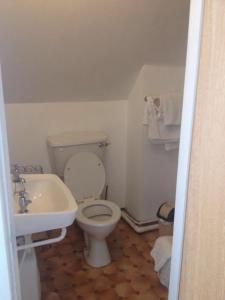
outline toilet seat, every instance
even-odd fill
[[[97,155],[91,152],[79,152],[71,157],[67,162],[64,171],[64,181],[71,191],[74,197],[77,201],[89,198],[99,198],[104,188],[105,184],[105,171],[104,166],[102,162]]]
[[[116,222],[120,219],[121,213],[120,209],[117,205],[110,201],[106,200],[91,200],[93,201],[88,201],[83,203],[79,205],[79,207],[76,218],[77,218],[78,222],[84,223],[84,224],[96,226],[100,227],[102,226],[114,224]]]

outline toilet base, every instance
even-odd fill
[[[85,239],[86,247],[84,250],[84,256],[87,263],[89,265],[96,268],[102,267],[107,265],[111,262],[111,258],[106,241],[107,240],[97,240],[90,237],[89,238],[87,234],[85,234]]]

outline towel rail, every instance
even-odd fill
[[[17,247],[17,251],[24,250],[31,248],[33,248],[50,244],[58,242],[64,239],[65,236],[67,232],[67,229],[65,228],[61,228],[61,234],[57,237],[48,239],[35,242],[31,242],[31,243],[18,246]]]

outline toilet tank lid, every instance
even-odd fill
[[[92,144],[106,141],[107,140],[107,136],[104,132],[98,131],[72,131],[74,132],[69,132],[61,133],[56,135],[50,136],[47,137],[47,142],[49,146],[54,147],[62,147],[79,145],[86,144]]]

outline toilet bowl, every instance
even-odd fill
[[[87,200],[79,206],[77,217],[77,222],[81,229],[84,231],[85,243],[84,255],[87,263],[94,267],[101,267],[106,265],[111,262],[111,258],[106,241],[106,237],[112,232],[115,227],[121,216],[121,212],[118,206],[111,201],[101,200]]]
[[[94,267],[101,267],[110,263],[111,258],[106,241],[106,237],[113,231],[121,216],[120,208],[113,202],[106,200],[99,200],[105,185],[105,170],[102,162],[97,155],[91,152],[79,152],[74,155],[67,161],[64,172],[64,181],[70,189],[78,204],[77,223],[84,232],[85,243],[84,256],[88,264]]]

